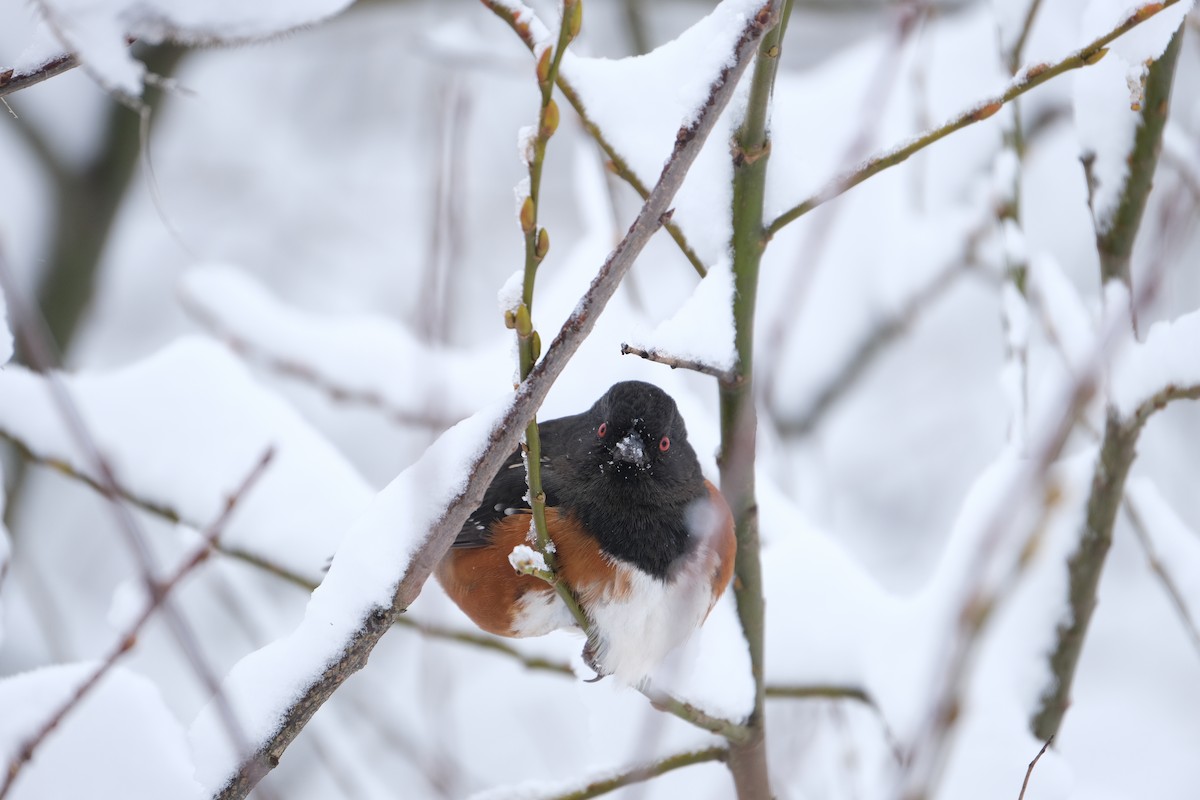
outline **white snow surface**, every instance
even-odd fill
[[[691,295],[673,316],[662,322],[651,331],[636,330],[630,335],[628,344],[661,355],[692,361],[721,370],[731,370],[736,364],[736,351],[734,347],[733,311],[734,287],[729,257],[723,257],[712,266]]]
[[[17,72],[30,71],[58,54],[47,46],[51,33],[60,49],[77,55],[102,86],[133,96],[140,95],[146,68],[131,55],[125,38],[130,37],[153,43],[170,40],[188,44],[233,44],[277,35],[327,19],[349,7],[351,0],[298,0],[294,2],[268,2],[246,3],[235,0],[210,0],[201,4],[183,0],[41,0],[42,27],[15,65]]]
[[[1133,414],[1140,405],[1168,387],[1179,390],[1200,387],[1200,360],[1196,355],[1200,348],[1200,311],[1195,311],[1173,320],[1156,322],[1152,325],[1142,342],[1129,342],[1116,353],[1110,375],[1110,391],[1112,400],[1119,411],[1126,416]]]
[[[1194,624],[1200,617],[1200,536],[1182,520],[1153,482],[1145,478],[1135,476],[1127,482],[1126,495],[1141,518],[1160,564],[1169,574]]]
[[[136,800],[187,799],[207,797],[195,780],[184,732],[164,704],[156,686],[144,677],[118,666],[102,679],[41,744],[32,760],[25,764],[9,796],[15,800],[88,797]],[[95,670],[98,664],[89,662],[49,667],[0,679],[0,763],[8,764],[22,746]]]
[[[216,519],[228,495],[238,488],[267,449],[274,448],[274,458],[262,478],[241,501],[221,540],[224,546],[245,550],[315,582],[333,551],[346,519],[356,516],[369,502],[370,491],[351,465],[286,404],[256,384],[242,364],[220,346],[203,339],[182,339],[147,360],[110,373],[66,376],[61,379],[97,447],[112,469],[118,485],[141,500],[171,509],[190,524],[203,527]],[[42,458],[65,462],[83,474],[95,476],[94,468],[62,420],[46,378],[16,365],[0,370],[0,429],[18,436]]]

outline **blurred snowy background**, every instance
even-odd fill
[[[524,177],[517,132],[535,120],[537,94],[530,54],[504,22],[471,0],[365,0],[328,20],[265,42],[229,47],[135,46],[152,73],[147,126],[79,68],[10,95],[0,121],[0,253],[24,302],[37,302],[56,338],[87,428],[110,461],[160,564],[184,558],[268,445],[277,457],[235,510],[222,547],[173,593],[213,676],[296,626],[327,559],[373,497],[447,428],[509,392],[513,350],[495,296],[524,259],[512,190]],[[1103,148],[1136,117],[1127,67],[1162,51],[1171,26],[1090,67],[1055,78],[1019,99],[1020,165],[1005,144],[1012,107],[950,136],[782,229],[764,256],[757,316],[759,463],[767,611],[768,754],[773,785],[780,798],[891,797],[903,749],[921,734],[979,531],[996,512],[1024,441],[1086,360],[1105,308],[1082,152]],[[549,797],[604,773],[718,741],[616,686],[585,684],[561,669],[531,669],[510,655],[401,625],[312,721],[262,787],[285,798]],[[1144,530],[1120,513],[1063,729],[1031,778],[1026,798],[1195,798],[1200,784],[1200,645],[1150,556],[1173,577],[1184,608],[1200,616],[1200,408],[1184,400],[1153,416],[1140,437],[1128,485]],[[1014,72],[1008,57],[1028,3],[796,0],[776,87],[766,205],[770,220],[854,165],[998,93]],[[118,638],[143,602],[139,574],[108,503],[56,461],[87,472],[44,381],[23,369],[21,348],[0,374],[4,525],[0,535],[0,739],[3,762]],[[1027,724],[1050,677],[1045,658],[1066,607],[1066,558],[1077,540],[1104,420],[1104,391],[1087,408],[1055,470],[1057,490],[1036,557],[995,613],[967,670],[965,700],[938,797],[1015,798],[1039,742]],[[187,731],[211,692],[157,617],[94,698],[66,718],[18,778],[11,797],[200,797]],[[650,186],[683,113],[676,99],[712,78],[689,68],[695,41],[649,60],[611,62],[670,42],[713,10],[701,0],[586,0],[583,33],[565,67],[606,134]],[[717,395],[714,379],[620,355],[621,342],[646,339],[693,294],[698,274],[665,232],[657,234],[543,407],[543,418],[581,411],[617,379],[650,379],[677,397],[707,473],[716,477]],[[1200,23],[1187,17],[1161,159],[1131,265],[1134,289],[1162,280],[1138,312],[1140,332],[1200,308]],[[535,322],[548,342],[640,205],[562,99],[563,121],[549,148],[540,215],[553,244],[539,277]],[[746,651],[728,598],[675,666],[680,694],[732,719],[747,710]],[[703,264],[720,263],[730,234],[728,124],[713,135],[676,203],[676,219]],[[1018,63],[1054,62],[1122,21],[1131,3],[1074,1],[1040,4]],[[711,762],[674,771],[621,796],[724,798],[734,793],[725,767]],[[37,44],[34,8],[13,1],[0,6],[0,70]],[[472,629],[431,581],[408,616],[443,632]],[[564,634],[517,644],[520,653],[579,668],[579,638]],[[1166,350],[1178,381],[1200,373],[1194,319]],[[1028,334],[1002,288],[1015,260],[1029,265]],[[1027,401],[1014,389],[1012,344],[1027,350]],[[533,3],[542,19],[557,25],[555,5]],[[825,687],[844,697],[783,697]],[[0,364],[10,349],[0,325]]]

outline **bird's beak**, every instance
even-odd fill
[[[613,451],[614,460],[641,467],[647,466],[649,461],[641,435],[636,431],[631,431],[617,443]]]

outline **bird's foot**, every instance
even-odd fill
[[[585,679],[585,682],[592,683],[600,681],[608,674],[600,663],[597,648],[597,644],[593,638],[589,636],[582,652],[582,657],[587,666],[593,670],[596,674],[592,679]]]

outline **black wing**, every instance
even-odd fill
[[[452,547],[465,548],[486,546],[490,541],[490,529],[498,521],[514,513],[528,512],[531,506],[525,498],[527,494],[526,472],[519,448],[512,453],[502,466],[485,493],[482,503],[466,520]],[[559,481],[555,466],[568,457],[570,439],[578,436],[582,425],[586,426],[582,414],[547,421],[539,424],[542,455],[542,481],[548,507],[559,505],[558,493]]]

